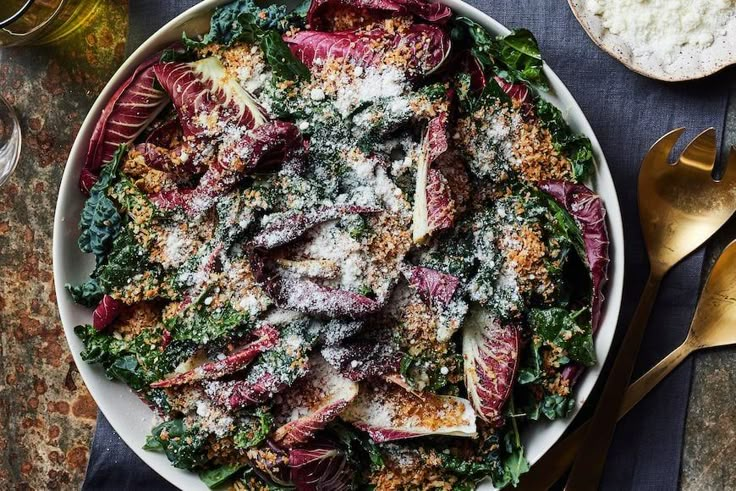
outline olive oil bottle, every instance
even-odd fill
[[[80,27],[91,22],[109,2],[114,2],[119,0],[0,0],[0,46],[40,45],[58,42]]]

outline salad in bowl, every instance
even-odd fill
[[[144,61],[113,94],[96,124],[78,183],[87,196],[79,224],[79,249],[95,256],[95,266],[87,282],[67,285],[68,295],[93,311],[91,323],[75,327],[85,361],[101,366],[108,377],[126,383],[159,417],[144,448],[165,454],[173,466],[197,472],[206,485],[253,489],[343,490],[473,489],[486,478],[497,488],[516,483],[528,465],[519,431],[567,416],[574,409],[576,382],[583,370],[597,364],[594,337],[600,322],[609,246],[603,201],[584,182],[595,171],[591,141],[571,129],[558,109],[543,97],[548,85],[536,40],[526,29],[498,37],[444,5],[417,0],[315,0],[294,10],[239,0],[215,9],[207,35],[189,37]]]

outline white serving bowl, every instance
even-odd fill
[[[107,101],[118,87],[144,59],[180,39],[183,31],[192,34],[207,32],[213,8],[230,0],[205,0],[172,20],[140,46],[122,65],[99,96],[80,129],[67,162],[58,197],[54,224],[53,247],[54,278],[60,316],[72,354],[83,379],[99,408],[126,444],[147,464],[171,483],[185,490],[204,490],[208,489],[194,473],[174,468],[163,454],[141,449],[152,426],[153,412],[122,383],[108,380],[100,367],[87,364],[79,356],[84,347],[73,331],[75,325],[91,323],[91,311],[74,303],[64,287],[66,283],[78,284],[86,279],[94,266],[93,257],[80,251],[77,245],[79,217],[85,200],[77,185],[89,141],[96,122]],[[564,85],[549,67],[544,67],[551,84],[551,90],[545,97],[558,106],[574,129],[590,137],[598,168],[590,184],[602,198],[606,206],[611,244],[611,263],[602,320],[595,342],[599,364],[583,373],[576,387],[576,406],[570,417],[547,424],[538,424],[523,434],[528,460],[533,464],[559,439],[592,390],[608,353],[616,328],[622,293],[624,264],[623,247],[624,241],[622,221],[615,187],[597,138],[580,108]],[[493,33],[506,34],[508,30],[483,12],[458,0],[441,0],[458,14],[471,18]],[[489,484],[480,488],[491,489]]]

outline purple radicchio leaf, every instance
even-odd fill
[[[450,227],[454,221],[455,207],[446,181],[440,172],[430,168],[434,161],[448,150],[447,123],[447,113],[443,113],[430,120],[425,131],[418,161],[413,215],[412,232],[414,243],[423,244],[435,230]]]
[[[431,307],[436,306],[444,306],[449,304],[456,291],[460,281],[454,276],[430,268],[422,267],[411,267],[407,276],[409,283],[419,294],[423,301]]]
[[[156,88],[153,67],[158,58],[158,54],[143,62],[133,73],[117,90],[110,99],[100,115],[91,138],[83,168],[93,175],[98,174],[100,168],[106,163],[110,162],[115,152],[121,144],[129,144],[151,123],[169,101],[165,92]],[[87,186],[88,182],[82,182],[80,186],[84,190]]]
[[[329,343],[322,347],[321,354],[329,364],[347,378],[354,381],[358,381],[385,376],[399,371],[402,355],[390,338],[392,332],[387,329],[381,329],[374,325],[371,329],[365,331],[354,337],[337,342]]]
[[[181,141],[183,134],[181,126],[177,118],[173,117],[166,120],[154,126],[151,131],[146,137],[145,142],[159,147],[168,148],[172,148]]]
[[[341,206],[323,206],[309,211],[284,214],[273,220],[256,235],[253,240],[253,246],[265,249],[272,249],[286,244],[300,237],[311,228],[327,221],[335,220],[349,214],[362,214],[377,213],[382,211],[378,208],[350,205],[343,205]]]
[[[463,352],[465,379],[468,396],[479,417],[495,426],[501,426],[504,422],[503,407],[510,396],[518,364],[520,344],[519,330],[514,326],[506,326],[483,309],[477,307],[472,309],[463,325]]]
[[[289,464],[293,481],[298,491],[348,491],[353,489],[354,477],[357,471],[351,464],[347,452],[335,443],[325,440],[321,440],[307,447],[291,449],[289,453]]]
[[[104,295],[98,306],[95,309],[93,313],[92,320],[93,327],[98,331],[103,331],[119,316],[124,306],[124,304],[108,295]]]
[[[446,32],[437,26],[422,24],[414,24],[404,31],[391,33],[380,27],[366,31],[322,32],[305,30],[284,38],[295,57],[311,69],[319,61],[323,62],[332,59],[340,59],[364,68],[385,66],[392,55],[398,52],[411,54],[406,63],[401,66],[405,71],[406,76],[411,79],[421,78],[437,69],[448,56],[450,48],[450,39]]]
[[[187,63],[178,62],[158,63],[153,66],[156,78],[170,96],[177,110],[184,136],[189,139],[203,139],[216,137],[229,128],[243,128],[250,129],[265,123],[267,119],[264,111],[247,91],[240,86],[236,80],[229,76],[217,58],[210,57],[196,61]]]
[[[458,397],[438,395],[431,393],[414,394],[395,384],[377,383],[373,385],[362,385],[359,395],[341,414],[342,419],[367,432],[376,443],[432,435],[443,435],[469,437],[476,437],[476,415],[469,401]]]
[[[133,151],[140,154],[144,159],[147,166],[157,170],[173,174],[175,176],[187,179],[204,171],[203,161],[200,159],[190,158],[195,152],[188,143],[181,144],[171,149],[157,146],[151,143],[144,142],[135,146]]]
[[[604,298],[602,290],[607,280],[607,272],[609,261],[609,241],[605,218],[606,212],[600,197],[584,185],[561,181],[544,181],[539,183],[539,187],[554,198],[574,219],[580,228],[582,233],[586,256],[585,260],[590,270],[592,285],[591,316],[593,333],[599,327],[602,305]]]
[[[276,420],[284,420],[283,424],[274,431],[273,440],[283,446],[289,448],[308,441],[313,437],[314,433],[323,428],[331,421],[335,419],[339,414],[358,394],[358,385],[354,382],[345,378],[333,368],[319,355],[314,355],[310,360],[310,369],[306,376],[301,379],[282,395],[283,402],[278,409]]]
[[[159,388],[178,386],[200,380],[210,380],[217,379],[236,372],[245,368],[261,353],[275,346],[279,339],[279,332],[272,326],[264,324],[252,333],[253,340],[222,360],[207,362],[197,367],[169,378],[152,383],[150,387]]]
[[[495,80],[505,93],[521,108],[522,114],[526,117],[531,116],[534,112],[534,106],[532,100],[532,95],[528,86],[524,82],[512,83],[496,75]]]
[[[361,23],[354,23],[348,27],[352,29],[384,17],[391,17],[412,15],[432,23],[447,21],[452,14],[450,8],[440,3],[432,3],[422,0],[313,0],[307,14],[307,22],[312,28],[333,31],[338,27],[344,27],[335,25],[334,21],[342,12],[349,11],[357,14],[353,18],[360,19]]]

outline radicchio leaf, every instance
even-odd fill
[[[354,474],[358,471],[351,465],[348,455],[344,449],[329,441],[321,441],[305,448],[292,448],[289,453],[289,465],[293,482],[299,491],[347,491],[353,489]]]
[[[381,307],[380,303],[363,295],[348,291],[323,286],[307,279],[287,278],[281,278],[270,282],[271,288],[267,288],[267,292],[278,306],[287,310],[294,310],[305,314],[333,318],[340,318],[344,317],[353,318],[366,316],[377,312]]]
[[[310,5],[307,15],[307,22],[311,27],[328,31],[343,30],[338,28],[346,27],[353,29],[361,25],[354,23],[348,26],[338,26],[334,21],[341,12],[350,11],[355,13],[354,17],[362,20],[364,24],[384,16],[401,16],[412,15],[433,23],[447,20],[452,14],[450,8],[440,3],[432,3],[422,0],[313,0]]]
[[[450,227],[454,221],[455,207],[445,179],[436,169],[431,169],[432,164],[437,158],[448,150],[447,123],[447,113],[442,113],[428,122],[423,138],[422,147],[417,165],[417,171],[412,228],[413,242],[420,244],[425,243],[433,231]]]
[[[606,212],[600,197],[584,185],[563,181],[544,181],[539,183],[539,187],[554,198],[574,219],[581,229],[585,250],[585,259],[590,270],[593,288],[591,304],[593,333],[599,327],[602,304],[604,299],[602,290],[607,278],[607,271],[610,260],[608,251],[609,241],[605,218]]]
[[[321,353],[325,360],[349,380],[357,381],[379,377],[394,373],[399,370],[402,356],[398,349],[391,341],[390,337],[391,331],[373,328],[358,336],[335,343],[329,344],[322,348]]]
[[[274,441],[285,447],[290,448],[297,444],[303,443],[311,439],[315,432],[323,428],[326,424],[335,419],[338,415],[358,394],[358,385],[342,376],[336,371],[319,355],[313,355],[310,360],[310,369],[307,375],[283,394],[282,400],[284,401],[279,410],[285,420],[284,424],[275,430],[273,437]]]
[[[108,327],[120,314],[124,304],[108,295],[105,295],[93,312],[92,321],[93,327],[98,331],[102,331]]]
[[[220,61],[215,56],[188,63],[158,63],[152,66],[157,79],[171,97],[178,114],[184,136],[191,139],[210,138],[218,135],[229,125],[238,128],[251,129],[266,122],[265,112],[247,91],[240,86],[225,70]]]
[[[253,341],[221,360],[206,363],[183,373],[178,374],[170,378],[151,383],[152,388],[163,388],[186,384],[200,380],[209,380],[218,379],[226,375],[234,373],[244,368],[261,353],[277,344],[279,333],[272,325],[264,324],[253,332]]]
[[[436,306],[443,306],[448,304],[454,295],[459,284],[459,280],[454,276],[430,268],[422,267],[411,267],[407,278],[411,286],[416,289],[423,301],[431,307]]]
[[[259,248],[270,249],[284,245],[298,238],[311,228],[323,222],[334,220],[350,214],[364,214],[381,212],[376,208],[352,205],[343,205],[341,206],[324,206],[304,212],[298,212],[282,215],[272,221],[260,232],[253,238],[253,244]]]
[[[357,398],[346,408],[341,417],[358,428],[368,433],[376,443],[431,435],[444,435],[470,437],[476,437],[476,415],[469,401],[458,397],[436,395],[432,393],[424,393],[419,397],[394,384],[376,384],[376,385],[361,387],[361,391]]]
[[[402,32],[391,33],[382,28],[376,28],[366,31],[347,31],[334,33],[314,31],[300,31],[284,39],[295,56],[308,67],[312,68],[318,61],[322,62],[332,59],[341,59],[365,68],[385,66],[389,61],[389,57],[397,53],[411,53],[410,57],[400,68],[404,70],[408,78],[415,79],[430,73],[439,67],[446,58],[450,49],[450,38],[440,27],[422,24],[414,24]]]
[[[527,117],[531,116],[534,111],[534,106],[532,102],[531,92],[528,86],[522,82],[511,83],[496,75],[495,80],[502,89],[509,97],[513,101],[521,107],[522,114]]]
[[[89,173],[96,175],[103,164],[111,161],[116,151],[121,145],[130,143],[147,127],[166,105],[168,101],[166,93],[156,87],[153,66],[158,61],[158,54],[143,62],[134,72],[118,89],[106,105],[99,118],[90,141],[84,167]],[[83,172],[80,186],[83,190],[88,187],[90,177]]]
[[[519,330],[514,326],[505,326],[488,312],[477,306],[470,313],[463,326],[463,352],[465,379],[468,396],[479,417],[493,425],[500,426],[504,423],[503,408],[511,393],[519,358],[520,341]]]

